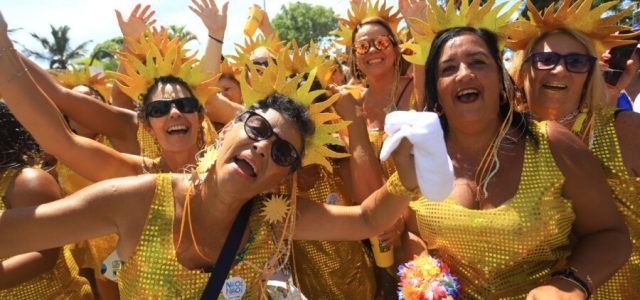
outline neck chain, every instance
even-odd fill
[[[562,124],[566,123],[576,118],[576,117],[580,112],[580,110],[576,110],[566,115],[559,118],[552,120],[561,124]],[[539,116],[532,112],[530,112],[531,117],[538,120],[541,119]]]

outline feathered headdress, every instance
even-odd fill
[[[518,3],[514,3],[504,14],[499,14],[508,3],[504,2],[495,6],[495,0],[490,0],[481,6],[481,0],[474,0],[470,3],[467,1],[461,1],[461,5],[458,11],[453,1],[448,1],[447,6],[443,8],[439,6],[436,0],[428,0],[429,5],[426,11],[426,22],[420,19],[412,18],[408,21],[421,32],[411,31],[416,42],[403,44],[402,47],[411,49],[413,53],[404,55],[405,59],[413,64],[424,65],[429,54],[431,44],[437,33],[443,30],[454,27],[466,27],[483,28],[491,31],[497,34],[502,48],[506,42],[510,29],[508,26],[510,17],[518,10]]]
[[[338,18],[339,22],[338,24],[339,28],[331,33],[339,36],[342,40],[335,40],[336,43],[346,46],[351,47],[352,43],[352,35],[355,28],[359,24],[364,20],[371,17],[379,17],[388,23],[393,32],[396,33],[398,29],[398,26],[402,18],[399,11],[392,12],[392,7],[387,7],[385,0],[381,4],[379,0],[377,0],[373,4],[371,0],[364,1],[361,1],[359,5],[355,2],[351,2],[351,8],[348,12],[348,19]]]
[[[220,90],[214,86],[220,75],[213,77],[207,72],[201,71],[202,63],[192,55],[186,56],[187,50],[182,49],[183,43],[179,42],[178,36],[169,41],[164,27],[160,33],[148,33],[150,38],[142,37],[137,43],[130,39],[132,49],[138,49],[133,52],[116,52],[124,69],[124,73],[112,72],[120,89],[142,107],[142,97],[147,90],[154,82],[157,77],[172,76],[182,79],[191,89],[195,97],[204,104],[210,96]]]
[[[592,9],[592,0],[563,1],[557,8],[555,2],[541,12],[537,10],[530,0],[527,1],[529,20],[521,18],[511,24],[507,46],[514,50],[524,50],[532,40],[545,32],[563,28],[582,32],[594,41],[598,54],[604,53],[606,49],[636,42],[628,39],[637,35],[639,33],[623,34],[615,34],[619,31],[629,29],[629,27],[616,25],[618,21],[626,15],[634,6],[630,5],[627,9],[601,19],[602,14],[619,2],[617,1],[604,2],[600,5]]]
[[[90,70],[86,65],[84,68],[78,69],[72,64],[71,67],[65,71],[51,71],[61,85],[69,89],[73,89],[77,86],[82,85],[90,87],[98,91],[104,99],[105,102],[110,100],[111,95],[111,82],[106,78],[106,74],[101,72],[92,75]]]

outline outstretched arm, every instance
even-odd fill
[[[143,176],[119,178],[97,183],[59,200],[42,205],[8,210],[0,212],[0,246],[0,257],[5,257],[24,252],[50,248],[115,233],[119,235],[119,241],[118,250],[122,257],[128,257],[134,250],[143,228],[153,198],[155,186],[155,175],[144,175]]]
[[[32,77],[36,84],[61,111],[75,121],[91,130],[107,136],[117,150],[129,153],[138,153],[137,148],[136,132],[138,127],[135,113],[129,110],[117,108],[95,100],[91,97],[68,89],[58,84],[52,76],[34,62],[24,56],[19,55]]]
[[[360,206],[339,206],[313,203],[309,201],[299,200],[298,211],[294,239],[320,240],[359,240],[371,237],[392,225],[402,214],[412,197],[404,195],[391,194],[386,185],[380,188],[364,200]],[[408,190],[416,190],[418,186],[413,157],[410,153],[412,145],[405,139],[394,152],[393,156],[401,183]]]
[[[7,33],[7,25],[0,13],[0,48],[2,52],[0,56],[0,89],[6,103],[16,117],[31,133],[46,150],[75,171],[88,179],[95,181],[116,177],[138,174],[141,170],[142,158],[120,153],[95,141],[72,134],[56,107],[41,91],[31,77],[28,71],[15,51]]]
[[[193,6],[189,6],[189,9],[195,13],[200,18],[207,29],[208,35],[206,48],[202,60],[203,66],[202,70],[206,72],[210,72],[211,76],[217,75],[220,71],[220,67],[222,52],[222,42],[224,41],[224,37],[227,24],[227,12],[229,3],[227,0],[222,6],[220,10],[214,0],[192,0]]]
[[[42,170],[27,168],[20,171],[13,182],[8,187],[5,195],[0,201],[4,200],[5,205],[9,209],[14,209],[47,203],[55,200],[61,198],[61,192],[54,178]],[[36,277],[43,273],[52,269],[55,265],[59,256],[60,248],[54,248],[37,252],[33,252],[16,255],[0,262],[0,290],[15,287]]]

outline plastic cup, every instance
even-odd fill
[[[383,268],[391,267],[394,262],[393,247],[384,244],[379,240],[375,237],[371,237],[370,240],[372,247],[373,252],[375,261],[377,266]]]

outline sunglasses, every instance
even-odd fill
[[[252,64],[256,66],[260,66],[265,67],[265,68],[269,66],[269,60],[262,61],[254,60],[253,59]]]
[[[585,54],[580,54],[572,53],[564,55],[554,52],[539,52],[530,54],[527,60],[531,60],[533,67],[538,70],[553,70],[560,62],[560,60],[564,60],[567,71],[574,73],[586,73],[590,71],[597,59],[595,57]]]
[[[394,43],[392,37],[388,35],[381,35],[373,39],[356,41],[353,47],[356,54],[360,55],[364,55],[370,51],[372,46],[377,50],[382,51],[386,49]]]
[[[158,100],[147,103],[144,108],[145,112],[145,116],[155,118],[159,118],[167,115],[170,111],[174,104],[178,111],[182,113],[194,113],[200,111],[200,104],[196,98],[192,97],[186,97],[182,98],[168,100]]]
[[[271,158],[277,165],[285,167],[292,167],[293,170],[298,170],[300,163],[300,154],[292,144],[281,138],[274,132],[270,123],[261,115],[253,111],[247,111],[240,116],[239,120],[244,122],[244,129],[247,136],[254,141],[266,140],[275,135],[275,140],[272,144],[271,151]]]

